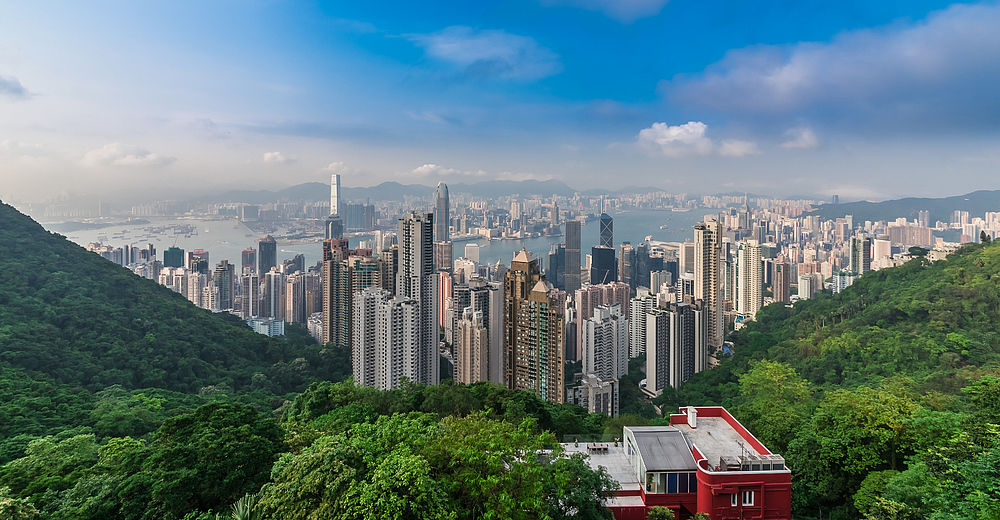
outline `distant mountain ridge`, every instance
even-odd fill
[[[902,217],[912,221],[917,218],[919,211],[926,210],[930,212],[930,225],[937,221],[950,222],[951,213],[956,210],[969,211],[971,216],[983,216],[985,212],[1000,211],[1000,190],[981,190],[962,195],[942,198],[907,198],[878,202],[856,202],[840,204],[825,204],[805,214],[816,215],[826,219],[832,219],[852,215],[855,223],[867,221],[892,220]]]

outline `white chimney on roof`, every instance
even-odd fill
[[[697,429],[697,412],[696,407],[692,406],[687,406],[687,422],[689,426],[693,429]]]

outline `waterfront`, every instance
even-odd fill
[[[144,217],[149,223],[137,224],[121,223],[98,229],[79,230],[64,233],[69,239],[82,246],[95,241],[118,248],[128,244],[139,248],[151,243],[156,247],[158,258],[162,258],[162,253],[174,243],[186,251],[203,248],[208,251],[213,266],[224,258],[239,266],[242,251],[248,247],[258,248],[257,243],[265,234],[252,231],[237,219],[153,217]],[[638,245],[648,235],[655,241],[680,242],[692,238],[692,226],[703,218],[710,210],[698,212],[673,212],[669,210],[640,210],[614,214],[614,242],[617,248],[624,240]],[[565,238],[561,235],[514,240],[474,240],[455,243],[454,254],[456,258],[464,255],[466,244],[480,245],[480,263],[494,264],[499,260],[508,265],[515,253],[523,247],[539,258],[548,253],[552,244],[563,242]],[[321,242],[291,242],[278,238],[278,262],[288,259],[297,254],[305,255],[306,266],[313,265],[323,256]],[[581,227],[581,262],[585,264],[585,257],[599,241],[598,221],[594,220]],[[370,239],[370,236],[349,237],[350,248],[357,247],[360,241]]]

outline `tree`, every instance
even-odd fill
[[[123,500],[122,508],[126,518],[179,518],[189,511],[217,510],[227,506],[246,494],[258,490],[269,478],[269,472],[279,452],[284,451],[282,431],[272,418],[261,414],[248,405],[215,403],[200,407],[193,413],[180,415],[164,422],[148,447],[133,453],[131,460],[136,461],[141,470],[129,476],[118,491]]]
[[[673,510],[668,507],[658,506],[653,506],[649,508],[647,515],[647,520],[675,520],[675,514]]]
[[[734,410],[735,415],[759,439],[773,450],[783,452],[787,447],[795,431],[806,416],[806,408],[811,398],[811,393],[807,382],[799,376],[795,370],[786,364],[763,360],[751,362],[749,371],[739,376],[740,390],[740,403]]]
[[[31,520],[35,518],[39,515],[39,511],[30,503],[28,499],[20,499],[11,495],[11,491],[9,487],[0,487],[0,518],[7,520]]]

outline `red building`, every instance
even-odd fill
[[[645,520],[649,506],[670,506],[679,520],[683,520],[698,512],[706,512],[713,520],[774,519],[791,519],[791,476],[782,456],[772,453],[723,407],[684,407],[679,414],[670,415],[670,426],[625,427],[621,443],[610,444],[565,445],[568,451],[587,451],[592,467],[603,466],[621,484],[621,490],[606,502],[617,520]]]

